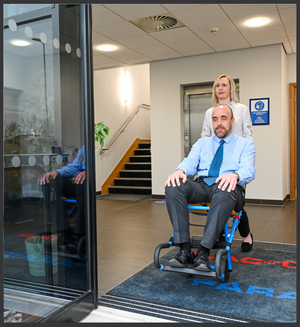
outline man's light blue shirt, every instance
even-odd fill
[[[73,162],[69,164],[61,169],[57,169],[61,176],[66,178],[70,178],[74,176],[78,173],[84,170],[85,170],[85,146],[82,146]]]
[[[220,175],[224,175],[230,173],[237,172],[239,176],[239,180],[238,185],[243,187],[255,178],[255,148],[253,142],[246,138],[237,136],[233,133],[232,133],[224,139],[223,159],[220,170]],[[195,176],[195,178],[202,176],[207,176],[212,160],[221,140],[215,134],[214,136],[201,138],[194,144],[187,158],[186,158],[178,165],[176,169],[182,169],[185,173],[187,177]]]

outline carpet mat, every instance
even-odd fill
[[[140,194],[120,194],[114,193],[116,194],[106,194],[97,196],[97,199],[100,200],[109,200],[126,201],[131,201],[135,202],[150,197],[150,195]]]
[[[45,275],[36,276],[31,274],[30,267],[37,264],[39,266],[42,264],[47,265],[52,262],[56,265],[57,269],[53,275],[53,285],[62,285],[68,288],[72,288],[82,290],[86,289],[88,280],[87,277],[87,271],[88,267],[86,254],[83,258],[79,258],[77,254],[68,253],[60,251],[57,252],[53,251],[53,258],[51,258],[46,255],[40,255],[36,252],[28,253],[26,248],[25,241],[29,238],[37,235],[40,236],[43,231],[43,226],[26,227],[22,225],[24,227],[18,232],[9,234],[8,232],[4,237],[3,246],[3,274],[5,278],[13,279],[17,281],[32,282],[44,284],[47,284]]]
[[[189,279],[186,274],[162,271],[158,270],[153,263],[142,270],[99,298],[99,304],[108,306],[130,311],[137,312],[153,316],[160,316],[162,312],[153,310],[148,304],[152,303],[165,308],[168,312],[165,319],[181,322],[185,321],[182,316],[178,316],[178,312],[188,312],[189,316],[186,322],[191,319],[204,322],[203,315],[210,314],[209,319],[228,319],[247,322],[283,322],[288,323],[297,321],[296,302],[296,245],[255,242],[251,251],[247,253],[241,252],[240,248],[241,242],[234,240],[231,247],[232,265],[232,272],[227,283],[221,283],[216,278],[196,275]],[[173,258],[178,251],[177,247],[173,249],[160,258],[160,263],[165,265],[169,259]],[[211,250],[210,264],[214,266],[214,255],[217,250]],[[142,313],[142,307],[147,308]]]

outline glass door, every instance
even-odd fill
[[[3,8],[4,20],[3,43],[3,163],[4,204],[3,227],[4,322],[38,322],[79,321],[97,305],[95,226],[94,147],[94,121],[93,117],[91,47],[91,5],[25,4],[5,4]]]

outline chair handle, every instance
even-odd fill
[[[168,248],[172,245],[169,243],[161,243],[163,244],[159,244],[156,248],[154,254],[154,263],[157,269],[160,269],[161,268],[161,264],[159,262],[159,254],[161,250],[161,249],[166,248]]]

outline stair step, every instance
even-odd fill
[[[119,186],[113,185],[115,186],[109,186],[109,193],[129,194],[147,194],[151,195],[152,189],[151,187],[140,187],[136,186],[132,187],[126,186]]]
[[[151,155],[133,155],[135,156],[130,156],[130,162],[151,162]]]
[[[135,149],[134,151],[135,155],[151,155],[150,149]]]
[[[109,193],[130,194],[143,194],[152,195],[152,188],[151,186],[152,182],[151,175],[152,177],[151,164],[151,142],[145,142],[143,143],[139,143],[138,148],[134,150],[134,155],[130,156],[129,161],[125,163],[125,169],[119,171],[120,177],[114,178],[114,185],[109,186],[108,189]]]
[[[119,173],[121,178],[124,177],[143,178],[151,178],[151,170],[120,170]]]
[[[139,143],[139,148],[142,149],[146,149],[144,148],[149,149],[150,149],[151,145],[151,142],[147,142],[143,143]]]
[[[150,170],[151,168],[151,163],[139,162],[127,162],[129,163],[125,163],[125,169],[132,170]]]
[[[151,187],[151,178],[116,178],[114,179],[115,183],[115,186],[142,186]]]

